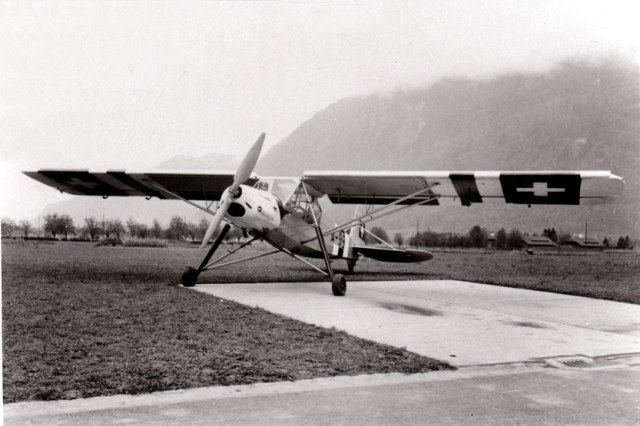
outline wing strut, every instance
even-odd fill
[[[283,247],[278,247],[279,250],[292,257],[296,259],[322,274],[326,275],[330,275],[325,271],[314,265],[300,256]]]
[[[200,205],[192,201],[188,200],[173,192],[150,180],[148,180],[145,182],[154,187],[162,192],[166,193],[182,201],[207,213],[214,215],[215,213],[208,208]]]
[[[255,237],[250,240],[245,242],[238,247],[232,250],[230,250],[225,254],[216,259],[208,264],[202,268],[203,271],[207,270],[214,269],[214,267],[218,267],[226,265],[231,264],[230,261],[222,265],[218,265],[219,262],[247,246],[251,244],[259,238]],[[238,263],[238,261],[236,261],[232,263]],[[243,260],[249,260],[248,258]]]
[[[361,222],[364,218],[368,218],[364,223],[372,221],[400,211],[409,207],[422,205],[438,199],[440,195],[434,195],[430,197],[413,204],[404,205],[397,209],[386,212],[384,214],[380,214],[381,212],[406,201],[432,189],[432,188],[438,184],[434,184],[401,198],[378,209],[355,218],[341,225],[337,226],[322,234],[326,236],[336,232],[342,231],[347,229],[355,223]],[[304,244],[313,241],[315,238],[301,242]],[[302,188],[305,188],[305,193],[307,192],[304,183]]]
[[[243,262],[246,261],[252,260],[263,257],[264,257],[281,252],[278,250],[274,250],[269,252],[268,252],[231,261],[220,264],[218,263],[222,258],[218,259],[204,269],[202,271],[206,271]],[[233,253],[229,253],[226,255],[222,257],[225,257]]]

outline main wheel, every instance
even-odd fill
[[[354,273],[354,269],[356,265],[356,260],[350,259],[348,259],[347,262],[348,270],[350,274],[352,274]]]
[[[188,267],[184,272],[182,275],[182,283],[184,287],[191,287],[195,286],[199,273],[196,269],[192,267]]]
[[[344,276],[340,274],[335,274],[332,280],[332,291],[334,296],[344,296],[346,293],[347,286],[345,277]]]

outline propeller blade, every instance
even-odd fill
[[[206,232],[201,245],[201,248],[204,248],[215,233],[219,227],[232,201],[232,198],[229,194],[226,190],[221,199],[224,201],[220,204]]]
[[[236,187],[241,184],[248,180],[251,175],[259,157],[265,138],[265,133],[262,133],[246,155],[241,164],[238,168],[234,177],[234,186]]]
[[[204,248],[217,230],[233,199],[233,196],[236,192],[239,186],[249,179],[260,155],[265,138],[265,133],[262,133],[248,152],[234,175],[234,180],[232,186],[226,189],[221,198],[222,202],[215,214],[210,225],[206,232],[200,248]]]

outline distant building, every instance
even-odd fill
[[[601,250],[607,248],[603,243],[599,241],[594,238],[588,238],[586,239],[578,237],[573,237],[564,242],[563,244],[573,247],[577,249],[590,249]]]
[[[557,249],[557,244],[549,238],[545,236],[532,235],[522,235],[522,241],[526,249],[541,249],[546,250]]]
[[[494,233],[490,233],[487,238],[487,247],[491,248],[495,248],[497,240],[495,231]]]

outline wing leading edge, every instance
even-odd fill
[[[448,205],[466,205],[490,202],[521,204],[556,204],[572,205],[600,203],[613,200],[621,195],[624,187],[624,180],[608,171],[485,171],[459,172],[409,172],[399,171],[377,172],[323,171],[304,172],[302,180],[307,185],[328,196],[333,203],[354,204],[387,204],[420,191],[417,195],[402,202],[401,204]]]

